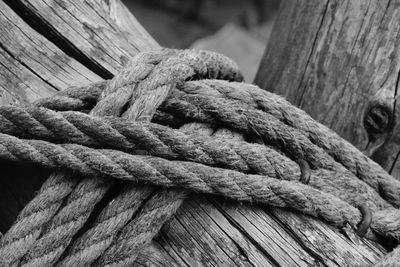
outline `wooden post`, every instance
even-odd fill
[[[13,104],[24,105],[40,97],[49,95],[72,85],[82,85],[111,77],[120,70],[130,57],[141,51],[160,48],[157,44],[118,0],[102,1],[94,0],[78,1],[44,0],[0,0],[0,18],[2,22],[0,38],[0,54],[4,59],[0,65],[0,99],[2,104]],[[216,197],[197,195],[192,195],[183,205],[175,216],[163,228],[152,244],[138,259],[137,265],[170,266],[307,266],[313,265],[340,266],[366,266],[378,260],[385,252],[380,246],[354,236],[350,239],[342,234],[336,229],[319,220],[288,210],[243,204]],[[19,170],[12,166],[2,166],[0,193],[1,200],[0,205],[0,232],[5,232],[23,205],[33,197],[34,192],[47,177],[45,173],[32,169]],[[31,182],[27,182],[25,177],[37,177]]]
[[[397,123],[400,108],[396,107],[399,82],[400,61],[399,38],[400,1],[357,1],[351,0],[341,1],[333,0],[315,1],[297,0],[282,1],[277,20],[257,75],[255,82],[263,88],[284,96],[292,103],[303,109],[320,122],[328,126],[362,150],[395,176],[400,179],[400,165],[397,159],[400,150],[399,127]]]

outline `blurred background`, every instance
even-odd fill
[[[164,47],[175,48],[193,48],[210,50],[222,53],[232,58],[238,63],[244,74],[246,81],[251,82],[253,80],[266,45],[279,7],[279,0],[122,0],[125,4],[149,33]]]

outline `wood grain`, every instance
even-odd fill
[[[400,147],[400,129],[397,122],[399,116],[397,102],[400,69],[399,38],[400,1],[338,1],[334,0],[316,1],[291,1],[282,1],[280,13],[273,31],[270,42],[265,52],[256,80],[261,87],[285,96],[290,102],[305,110],[314,118],[333,129],[379,163],[396,177],[400,179],[400,165],[398,158]]]

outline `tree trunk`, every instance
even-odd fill
[[[101,0],[72,1],[56,0],[0,0],[0,17],[2,24],[0,37],[1,75],[0,84],[1,104],[24,105],[38,98],[50,95],[69,86],[86,84],[110,78],[121,69],[130,57],[141,51],[160,48],[157,44],[144,30],[118,0],[105,1]],[[150,247],[141,254],[137,261],[137,265],[174,266],[307,266],[313,265],[334,266],[367,266],[376,261],[385,253],[380,246],[354,236],[350,239],[339,233],[338,229],[331,227],[316,219],[284,209],[262,207],[248,204],[240,205],[236,202],[214,197],[193,194],[183,205],[178,212],[163,228]],[[20,170],[14,166],[2,164],[1,168],[0,189],[0,231],[6,231],[22,207],[33,197],[34,193],[47,176],[45,171],[30,169]]]
[[[399,110],[396,106],[399,82],[400,61],[399,38],[400,1],[362,1],[338,1],[334,0],[314,1],[292,1],[283,1],[270,41],[260,66],[255,82],[263,88],[284,96],[293,104],[298,106],[306,111],[317,120],[333,129],[379,163],[395,177],[400,178],[400,167],[398,156],[400,149],[399,126],[395,123],[399,115]]]

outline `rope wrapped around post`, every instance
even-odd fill
[[[33,164],[60,171],[47,180],[38,194],[23,210],[12,227],[0,240],[0,260],[2,264],[19,266],[84,265],[107,266],[133,263],[141,248],[148,244],[164,223],[177,209],[187,195],[186,189],[209,194],[218,194],[232,199],[290,208],[321,218],[339,227],[349,223],[355,226],[361,224],[358,232],[372,238],[375,234],[400,240],[400,182],[389,175],[378,165],[336,134],[281,98],[251,85],[240,82],[242,78],[235,63],[218,54],[208,52],[165,50],[158,52],[140,54],[132,60],[128,67],[112,80],[80,88],[70,88],[50,98],[39,100],[34,108],[0,107],[0,160],[23,164]],[[247,141],[232,141],[188,134],[161,124],[177,127],[188,121],[196,121],[229,128],[242,133]],[[123,189],[109,177],[129,181]],[[365,209],[372,211],[371,221],[362,220]],[[147,185],[147,183],[168,188],[163,190]],[[106,194],[114,189],[118,192],[115,197]],[[76,177],[76,172],[86,178]],[[258,138],[263,144],[254,143]],[[99,214],[92,211],[101,208]]]

